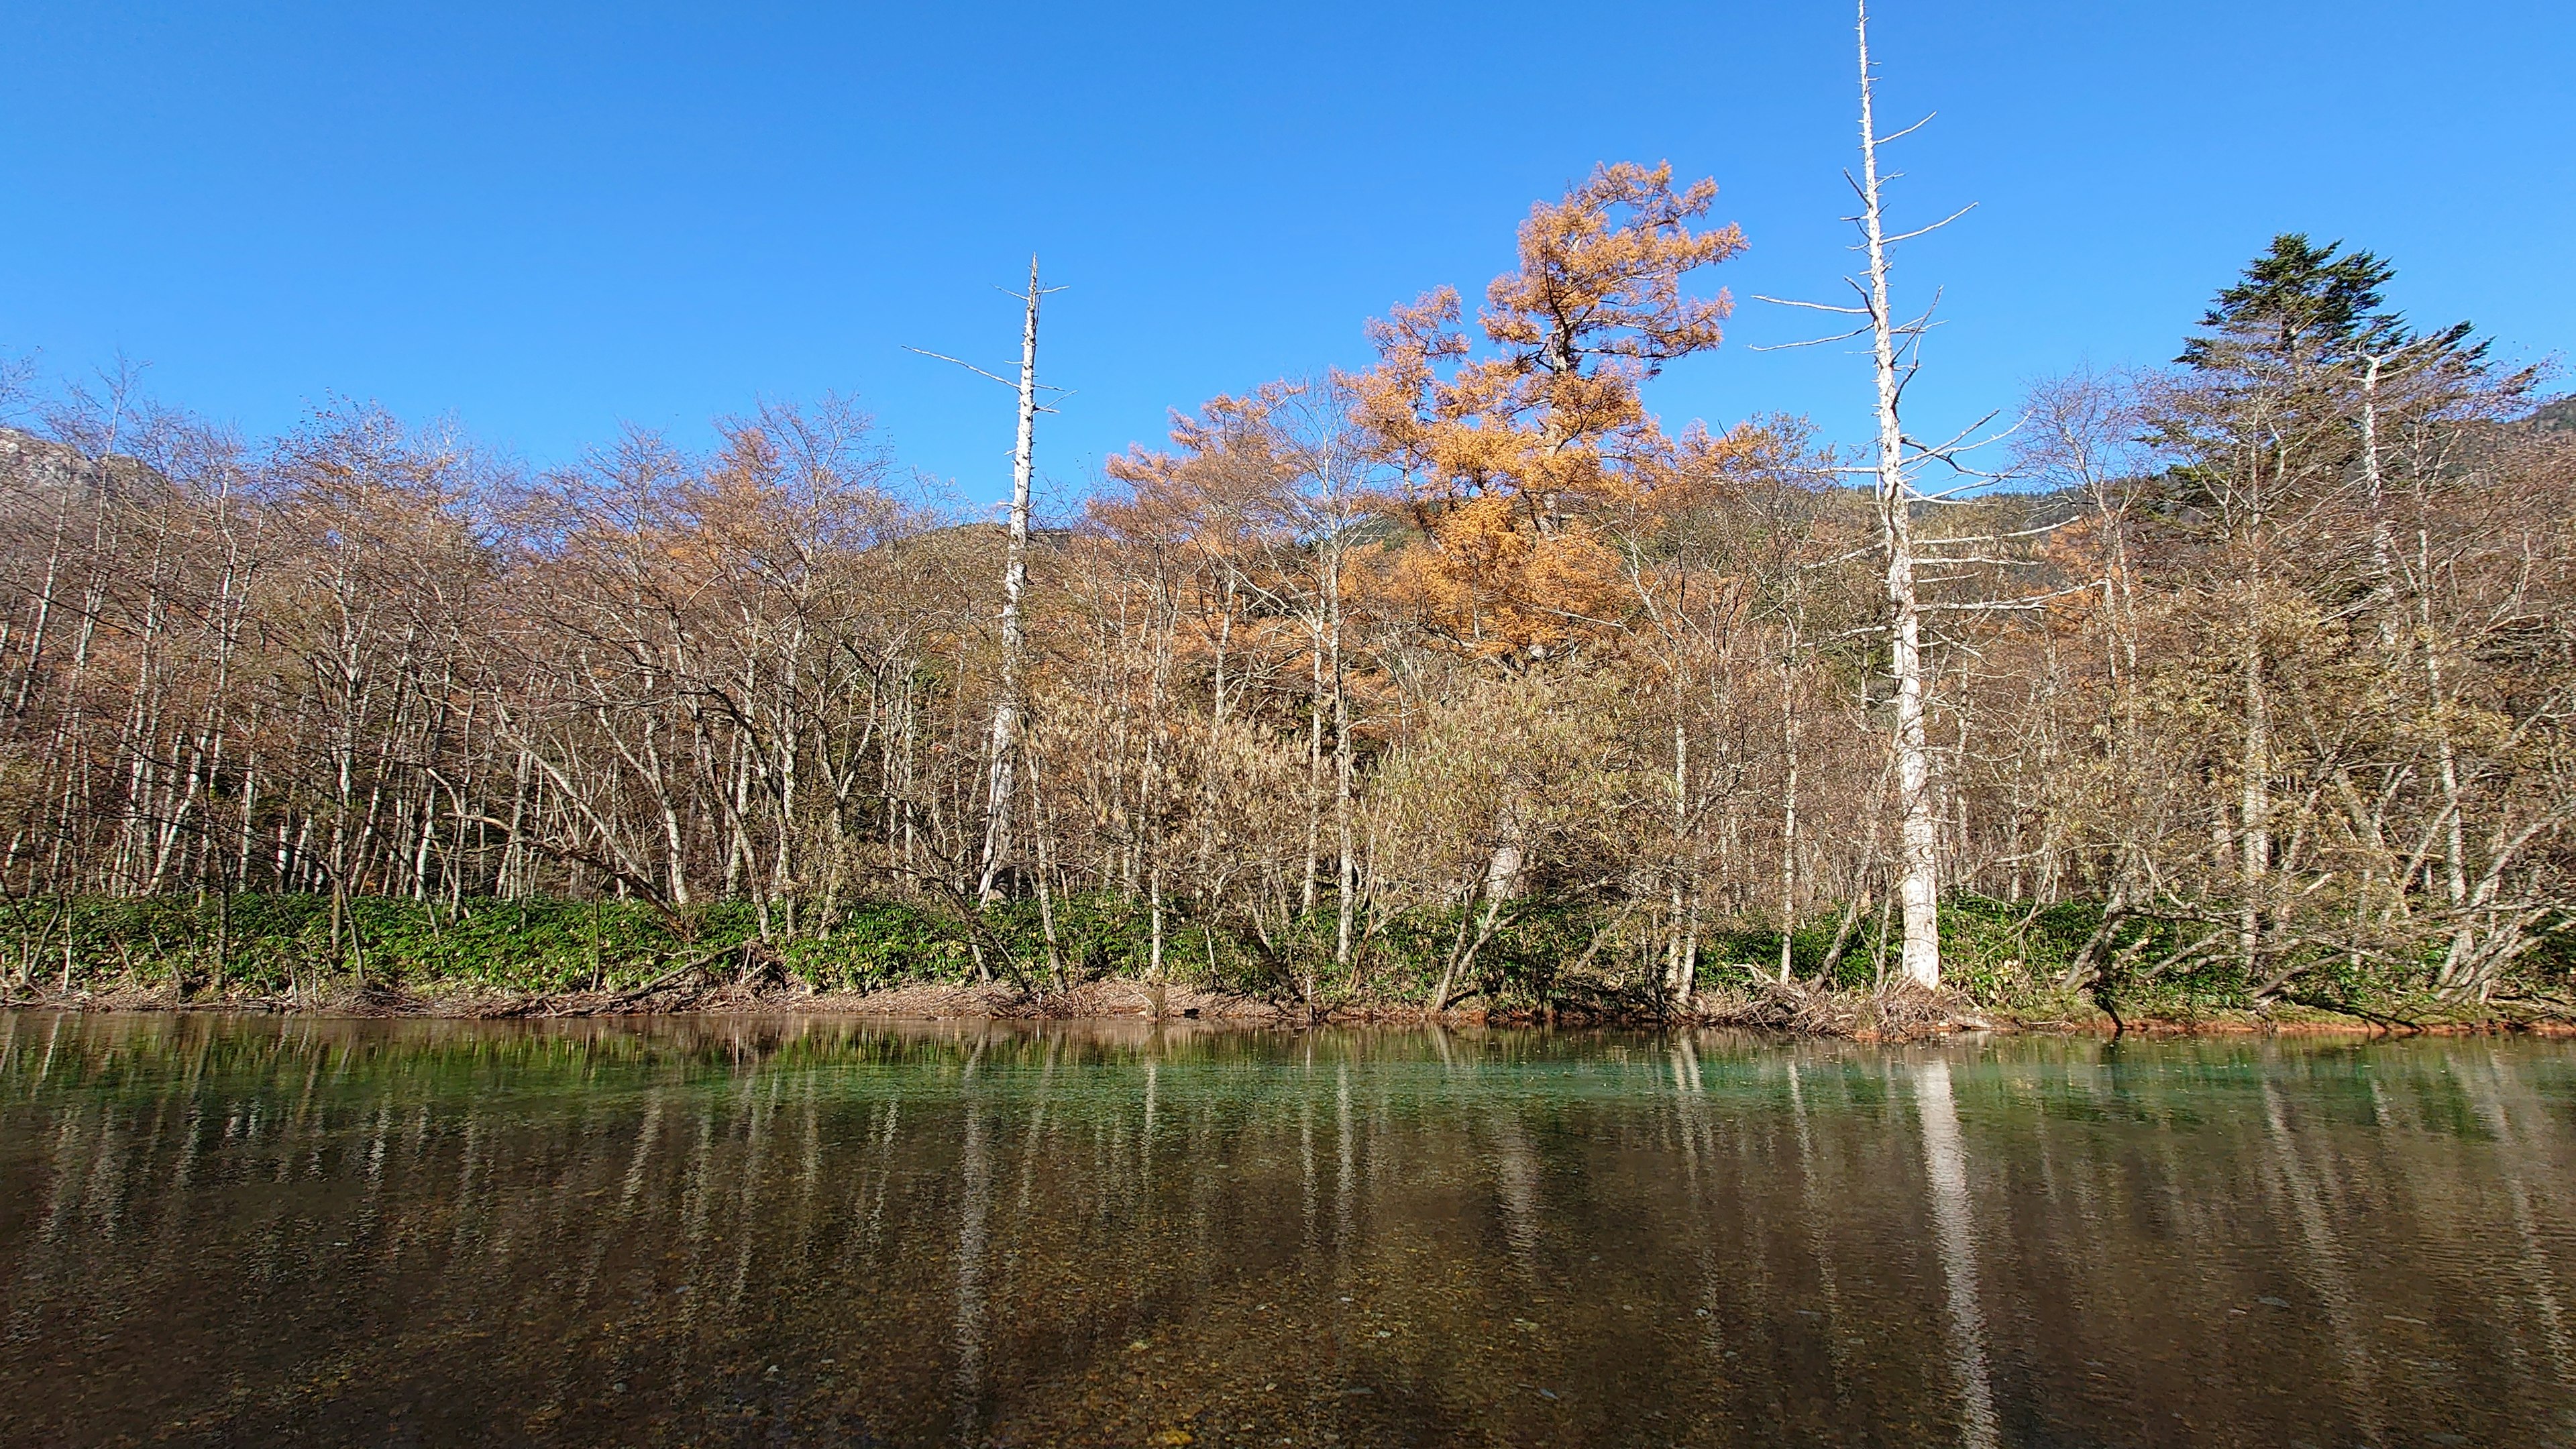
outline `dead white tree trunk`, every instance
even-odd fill
[[[1895,323],[1891,314],[1877,136],[1865,0],[1858,8],[1857,36],[1861,84],[1862,218],[1869,272],[1869,312],[1874,366],[1877,432],[1876,483],[1886,570],[1895,712],[1891,741],[1900,822],[1899,897],[1904,920],[1900,967],[1908,979],[1929,990],[1939,987],[1937,836],[1926,731],[1921,609],[1916,588],[1916,559],[1911,523],[1912,495],[1898,410],[1900,391]]]
[[[1025,576],[1032,473],[1034,419],[1037,413],[1035,359],[1041,296],[1037,259],[1033,256],[1029,275],[1018,386],[1018,417],[1001,612],[1002,682],[993,717],[985,829],[978,888],[978,903],[989,904],[997,898],[997,875],[1011,838],[1016,761],[1020,750],[1021,694],[1024,687],[1024,630],[1021,607]]]
[[[1800,723],[1794,673],[1802,635],[1803,601],[1793,595],[1788,612],[1784,643],[1778,667],[1784,781],[1781,800],[1780,895],[1781,936],[1778,960],[1778,980],[1785,985],[1793,979],[1794,933],[1796,926],[1800,764]]]

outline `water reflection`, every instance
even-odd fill
[[[1995,1411],[1987,1367],[1984,1316],[1979,1294],[1965,1158],[1946,1056],[1932,1056],[1911,1064],[1921,1128],[1935,1238],[1945,1285],[1950,1331],[1950,1349],[1964,1409],[1962,1442],[1974,1449],[1987,1449],[1996,1443]]]
[[[0,1393],[12,1441],[1103,1443],[2063,1444],[2522,1443],[2576,1438],[2564,1285],[2576,1255],[2576,1052],[2544,1044],[2457,1040],[2381,1046],[2033,1041],[1901,1052],[1735,1038],[1400,1032],[1263,1036],[1196,1029],[727,1022],[555,1025],[0,1016]]]

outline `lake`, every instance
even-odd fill
[[[1262,1033],[1179,1026],[719,1019],[526,1024],[0,1013],[0,1438],[10,1443],[646,1444],[2527,1445],[2576,1443],[2576,1046],[2516,1039],[2122,1041],[2024,1037],[1898,1048],[1710,1034],[1393,1030]]]

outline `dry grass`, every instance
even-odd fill
[[[1900,979],[1871,992],[1812,989],[1796,982],[1767,982],[1747,993],[1725,999],[1702,998],[1699,1019],[1707,1024],[1774,1030],[1804,1035],[1899,1041],[1946,1035],[1961,1030],[1997,1030],[2001,1024],[1978,1012],[1963,996],[1927,990]]]

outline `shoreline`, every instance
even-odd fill
[[[1138,1021],[1241,1030],[1290,1031],[1352,1026],[1634,1030],[1693,1029],[1739,1030],[1793,1039],[1806,1037],[1896,1043],[1974,1034],[2150,1037],[2269,1036],[2377,1038],[2494,1035],[2576,1038],[2576,1020],[2500,1013],[2421,1021],[2336,1016],[2301,1007],[2298,1014],[2233,1011],[2186,1018],[2025,1018],[2009,1010],[1893,993],[1796,993],[1794,1010],[1770,993],[1745,999],[1706,999],[1692,1012],[1454,1008],[1436,1013],[1400,1003],[1349,1003],[1327,1008],[1110,977],[1057,992],[1031,992],[1006,984],[915,983],[863,992],[730,985],[677,990],[518,993],[464,987],[426,993],[378,985],[302,999],[281,995],[174,996],[166,987],[0,994],[0,1010],[284,1016],[362,1020],[508,1021],[713,1018],[829,1019],[932,1022]]]

